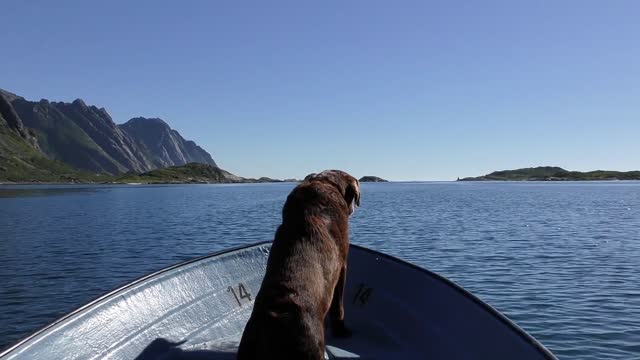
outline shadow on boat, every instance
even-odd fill
[[[135,359],[136,360],[227,360],[236,360],[236,354],[235,347],[226,351],[222,350],[184,350],[178,347],[187,341],[176,342],[172,342],[163,338],[157,338],[148,345]],[[327,353],[325,353],[325,359],[351,359],[360,358],[360,356],[336,347],[331,346],[327,346]]]
[[[202,359],[221,360],[233,360],[237,357],[235,352],[229,352],[213,350],[183,350],[178,347],[186,341],[176,342],[172,342],[163,338],[157,338],[150,343],[134,360],[198,360]]]

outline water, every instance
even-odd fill
[[[553,351],[561,359],[621,359],[640,358],[640,182],[608,182],[604,183],[404,183],[362,184],[362,207],[355,212],[351,222],[352,241],[402,258],[448,277],[500,310]],[[187,259],[237,245],[270,239],[279,223],[282,203],[294,184],[251,184],[239,185],[131,186],[30,186],[0,187],[0,349],[103,293],[147,273]]]

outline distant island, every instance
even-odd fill
[[[387,182],[389,181],[376,176],[364,176],[358,180],[361,182]]]
[[[640,180],[640,171],[632,171],[626,172],[598,170],[587,172],[569,171],[559,167],[554,167],[546,166],[544,167],[524,168],[513,170],[508,170],[496,171],[489,174],[477,177],[469,177],[456,180],[459,181],[589,181],[612,180]]]

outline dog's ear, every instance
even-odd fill
[[[359,183],[357,179],[354,178],[349,180],[349,182],[345,191],[345,199],[349,206],[350,214],[352,214],[355,209],[354,205],[360,207],[360,190]]]

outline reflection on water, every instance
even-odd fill
[[[82,193],[91,193],[99,190],[98,188],[92,187],[82,187],[62,186],[54,187],[38,185],[32,186],[0,186],[0,198],[12,198],[36,196],[53,196],[70,195]]]
[[[445,275],[500,310],[557,354],[562,359],[630,359],[640,353],[640,182],[615,182],[607,183],[411,183],[363,184],[362,206],[352,216],[352,241],[409,261]],[[232,246],[271,239],[280,220],[281,205],[294,184],[250,184],[242,185],[126,186],[0,186],[0,344],[1,348],[104,292],[143,275],[178,262]]]

